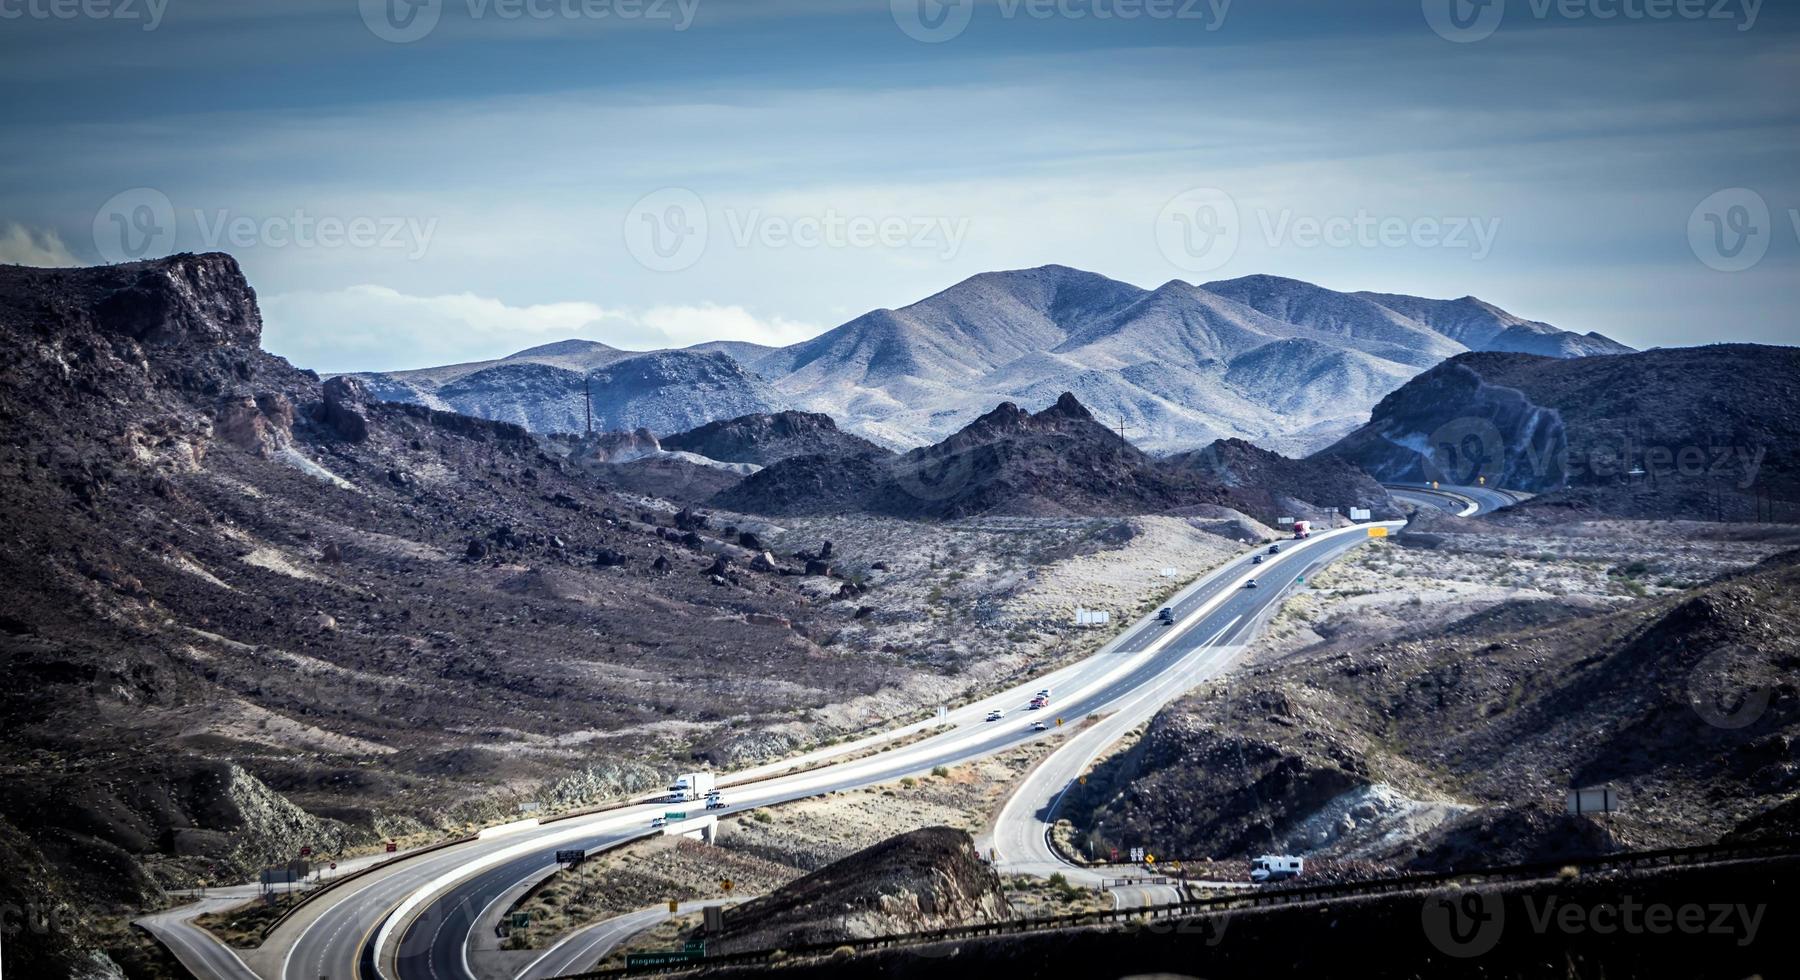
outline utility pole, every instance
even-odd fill
[[[584,398],[586,422],[586,434],[592,436],[592,407],[591,384],[591,375],[584,374]]]

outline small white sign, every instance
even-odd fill
[[[1370,520],[1371,516],[1371,510],[1362,508],[1349,508],[1349,516],[1352,521]]]

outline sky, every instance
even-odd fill
[[[267,349],[320,372],[400,369],[492,357],[571,336],[642,350],[719,339],[792,344],[875,308],[904,306],[978,272],[1062,263],[1145,286],[1269,273],[1346,289],[1484,298],[1522,316],[1647,347],[1735,340],[1795,344],[1800,281],[1800,17],[1791,5],[1734,0],[629,0],[0,0],[0,262],[79,266],[181,251],[231,251],[260,295]]]

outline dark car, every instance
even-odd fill
[[[1253,559],[1253,564],[1260,564],[1264,562],[1266,556],[1258,554]]]
[[[1279,544],[1272,544],[1268,550],[1268,554],[1279,554],[1281,550]]]

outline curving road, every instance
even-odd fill
[[[1091,715],[1105,716],[1050,757],[1059,765],[1083,751],[1099,752],[1129,726],[1124,719],[1143,716],[1226,667],[1267,611],[1276,607],[1284,584],[1367,538],[1364,527],[1317,533],[1307,542],[1284,542],[1284,553],[1254,567],[1249,552],[1202,577],[1170,600],[1178,624],[1167,626],[1149,616],[1084,660],[949,712],[945,719],[920,722],[838,746],[721,777],[729,805],[720,814],[881,782],[986,755],[1046,733],[1032,731],[1032,721],[1061,719],[1071,726]],[[396,861],[322,896],[274,932],[262,948],[244,957],[259,975],[277,980],[387,976],[466,980],[472,975],[464,950],[483,911],[501,895],[548,870],[559,847],[599,849],[651,834],[648,821],[665,808],[659,803],[642,802],[620,809],[551,823]],[[948,730],[862,758],[842,757],[940,726]],[[1012,833],[1002,828],[995,845],[1011,860],[1030,862]],[[1051,709],[1039,713],[1025,710],[1033,692],[1046,685],[1055,692]],[[1242,589],[1242,579],[1254,574],[1266,587]],[[1007,713],[999,723],[983,721],[994,707]],[[1034,774],[1027,785],[1041,785],[1042,775]]]
[[[1150,686],[1099,723],[1078,734],[1030,773],[1011,796],[983,841],[1002,871],[1043,876],[1059,872],[1074,883],[1097,887],[1109,880],[1150,877],[1153,872],[1139,866],[1117,865],[1089,868],[1069,863],[1049,845],[1049,834],[1064,795],[1095,761],[1131,729],[1149,719],[1163,705],[1188,689],[1225,672],[1243,652],[1247,643],[1292,587],[1367,538],[1352,533],[1326,532],[1331,542],[1295,555],[1296,548],[1258,572],[1259,585],[1280,582],[1282,587],[1247,590],[1190,624],[1182,624],[1183,636],[1173,645],[1189,650],[1185,661],[1167,679]],[[1413,505],[1438,507],[1460,516],[1473,516],[1513,505],[1521,496],[1498,488],[1439,486],[1389,485],[1390,494]],[[1112,888],[1117,906],[1132,907],[1179,900],[1176,885],[1119,885]],[[1405,522],[1380,522],[1393,529]]]
[[[1151,876],[1150,870],[1125,864],[1090,868],[1067,863],[1049,844],[1048,835],[1064,795],[1082,774],[1128,731],[1149,719],[1163,706],[1199,684],[1223,674],[1239,658],[1264,621],[1303,580],[1367,539],[1365,528],[1316,536],[1304,549],[1293,547],[1220,583],[1221,589],[1233,589],[1232,595],[1186,625],[1168,648],[1178,659],[1173,668],[1117,704],[1112,714],[1081,732],[1032,771],[1014,792],[982,843],[991,850],[1001,872],[1044,876],[1059,872],[1074,883],[1098,888],[1108,880]],[[1173,901],[1180,898],[1175,885],[1122,885],[1114,888],[1115,903],[1122,908]],[[1236,584],[1253,575],[1259,584],[1255,590]],[[1397,527],[1402,522],[1383,522],[1385,527]]]

